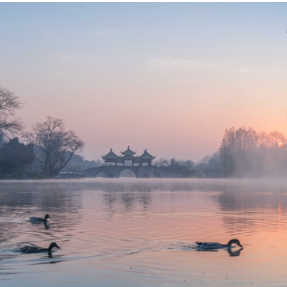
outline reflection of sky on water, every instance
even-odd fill
[[[0,210],[1,214],[0,223],[0,242],[6,242],[9,248],[21,244],[36,242],[50,241],[51,235],[55,232],[60,235],[51,236],[53,241],[65,234],[69,230],[74,229],[81,217],[79,211],[82,207],[82,195],[74,190],[70,190],[70,183],[67,187],[53,183],[48,182],[23,182],[3,182],[0,186]],[[42,223],[29,222],[29,218],[32,216],[44,217],[46,213],[50,213],[51,221],[46,224]]]
[[[258,182],[249,185],[249,181],[230,181],[229,185],[222,180],[198,180],[169,180],[165,181],[155,180],[145,180],[139,181],[133,180],[115,180],[105,181],[101,180],[59,181],[13,182],[3,182],[0,187],[0,203],[1,225],[0,233],[1,239],[12,236],[8,229],[17,228],[20,219],[28,219],[31,215],[43,216],[47,213],[57,212],[57,218],[51,218],[53,225],[59,227],[63,221],[70,226],[79,223],[83,213],[83,197],[102,198],[95,202],[97,209],[107,213],[111,217],[117,214],[144,212],[148,215],[151,212],[158,212],[162,214],[184,213],[188,214],[193,210],[196,216],[202,218],[204,213],[212,210],[216,213],[215,218],[223,223],[225,227],[232,231],[242,229],[254,229],[254,225],[266,224],[272,225],[276,223],[274,218],[270,219],[270,214],[284,214],[287,209],[287,194],[284,183],[274,185]],[[285,222],[285,218],[277,216],[277,223]],[[48,230],[49,226],[42,226]]]
[[[110,212],[111,216],[120,206],[120,210],[128,212],[130,212],[135,208],[141,208],[144,210],[148,208],[148,207],[151,203],[152,198],[152,194],[148,192],[123,192],[119,193],[110,191],[103,193],[103,202],[106,207],[108,212]]]
[[[252,232],[257,232],[262,229],[263,225],[265,230],[277,230],[283,228],[285,228],[287,223],[285,215],[287,208],[287,198],[286,187],[283,185],[278,185],[272,186],[267,182],[266,186],[263,183],[251,186],[243,185],[237,185],[230,186],[218,196],[214,197],[214,201],[219,203],[219,206],[222,211],[222,219],[226,228],[228,228],[230,232],[242,233],[247,231]]]
[[[169,284],[170,277],[186,279],[190,282],[211,286],[221,276],[225,278],[224,270],[229,270],[228,278],[233,278],[237,284],[241,280],[253,280],[250,270],[256,275],[257,284],[263,269],[268,281],[274,273],[281,280],[285,273],[280,266],[284,264],[287,252],[278,246],[284,246],[287,239],[287,228],[286,214],[287,200],[285,182],[271,182],[207,180],[158,180],[114,179],[108,180],[97,179],[90,180],[11,182],[2,182],[0,186],[0,278],[10,278],[4,268],[9,267],[11,272],[18,272],[20,277],[33,272],[43,272],[42,265],[58,266],[59,272],[54,274],[57,279],[76,275],[87,283],[82,286],[92,286],[96,279],[110,282],[108,286],[126,286],[127,280],[135,286],[147,286],[159,279],[164,284]],[[225,242],[233,238],[239,238],[245,249],[235,248],[213,252],[197,252],[192,248],[182,248],[182,246],[193,246],[195,240]],[[25,255],[10,253],[13,248],[32,243],[44,247],[54,240],[62,247],[52,254],[53,258],[49,258],[48,254],[36,255]],[[32,224],[26,220],[31,216],[44,216],[47,212],[52,217],[47,229],[44,224]],[[182,281],[173,282],[170,286],[180,286]],[[115,285],[114,276],[121,281],[120,285]],[[206,274],[207,281],[202,281],[201,274]],[[136,269],[141,279],[135,279]],[[217,286],[225,286],[219,280]],[[84,275],[89,274],[90,282]],[[66,282],[60,286],[69,286]],[[30,281],[25,276],[28,286]],[[154,278],[149,277],[152,271]],[[58,262],[62,264],[46,264]],[[271,267],[267,262],[273,262]]]

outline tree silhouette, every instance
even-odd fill
[[[47,117],[46,121],[34,125],[31,132],[25,134],[26,139],[35,146],[35,156],[37,160],[41,163],[42,170],[42,174],[46,177],[52,177],[58,174],[61,169],[65,167],[70,160],[73,154],[77,151],[81,151],[84,145],[83,141],[72,131],[66,131],[65,129],[63,120],[51,117]]]

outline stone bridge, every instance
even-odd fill
[[[103,178],[119,178],[121,173],[125,170],[129,170],[133,172],[134,173],[136,178],[155,178],[165,177],[163,178],[172,177],[180,177],[179,174],[171,172],[167,172],[166,170],[161,170],[161,168],[153,166],[112,166],[102,165],[104,166],[89,168],[82,172],[82,176],[83,175],[87,177],[95,177],[101,173]]]

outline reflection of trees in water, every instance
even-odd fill
[[[110,209],[112,209],[118,200],[118,197],[116,193],[112,192],[107,192],[103,194],[103,199],[106,206]]]
[[[46,224],[39,223],[35,228],[40,232],[38,233],[48,231],[53,233],[53,229],[57,228],[57,230],[61,229],[62,231],[74,229],[81,218],[81,214],[78,213],[82,206],[82,193],[75,190],[71,189],[69,185],[53,184],[44,181],[42,182],[2,182],[0,189],[0,212],[1,216],[0,223],[0,241],[12,243],[13,239],[30,232],[32,223],[25,222],[31,215],[43,217],[46,213],[50,213],[52,224]]]
[[[122,206],[124,206],[126,210],[130,210],[134,203],[134,195],[131,193],[124,193],[120,195],[120,199]]]
[[[147,209],[150,204],[152,200],[150,192],[132,191],[134,192],[124,192],[106,191],[103,195],[103,200],[105,205],[112,214],[115,213],[116,209],[118,208],[122,208],[127,212],[131,211],[131,209],[136,208],[140,205],[143,209]]]
[[[144,183],[130,183],[132,184],[126,183],[112,182],[108,182],[103,185],[103,190],[106,191],[132,191],[130,192],[137,191],[151,191],[152,189],[153,188],[149,185]]]
[[[237,213],[232,215],[223,216],[222,219],[224,226],[231,234],[237,234],[246,233],[248,230],[248,233],[252,233],[256,230],[258,221],[254,218],[250,217],[250,215],[246,216]]]
[[[142,182],[130,182],[120,183],[116,181],[112,182],[107,182],[103,187],[104,191],[103,195],[103,199],[104,203],[111,213],[112,216],[115,213],[117,208],[122,207],[127,212],[131,211],[131,209],[139,205],[143,207],[143,209],[147,209],[152,200],[150,191],[152,190],[151,186]]]
[[[132,187],[128,190],[125,186],[121,185],[113,186],[105,186],[105,191],[103,194],[103,200],[105,205],[112,214],[114,214],[118,208],[123,208],[127,212],[131,211],[131,209],[141,206],[143,209],[147,209],[150,204],[152,200],[151,196],[150,189],[146,187],[142,188],[138,188]]]
[[[286,190],[273,190],[273,191],[269,189],[269,192],[263,191],[252,190],[248,190],[242,191],[238,191],[234,190],[233,192],[228,191],[221,194],[214,199],[219,202],[220,208],[224,210],[249,210],[254,211],[258,209],[267,209],[280,212],[284,212],[287,211],[287,194]]]
[[[239,233],[243,231],[253,232],[264,225],[265,227],[274,228],[276,224],[280,224],[280,222],[274,222],[274,214],[282,214],[287,212],[287,195],[286,188],[282,185],[272,185],[266,186],[258,185],[248,186],[246,185],[227,187],[224,192],[212,198],[219,203],[220,208],[224,213],[222,218],[225,226],[231,233]]]
[[[49,212],[48,211],[57,209],[59,211],[65,212],[68,210],[71,212],[76,212],[81,206],[81,198],[80,193],[78,193],[74,190],[68,185],[61,185],[45,183],[46,182],[38,183],[24,183],[7,183],[1,184],[0,189],[0,204],[1,210],[3,207],[20,208],[30,206],[37,207],[45,213]]]

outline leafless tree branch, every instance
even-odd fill
[[[15,119],[14,116],[16,110],[20,108],[21,104],[19,101],[18,97],[8,90],[0,87],[0,133],[3,135],[15,135],[20,132],[22,128],[22,124],[20,120],[21,119]]]
[[[72,156],[76,151],[81,151],[85,145],[73,131],[66,131],[65,129],[63,120],[51,117],[47,117],[46,121],[39,123],[35,124],[32,129],[33,131],[25,134],[25,137],[29,143],[33,143],[41,152],[41,158],[37,158],[39,162],[43,163],[43,174],[48,177],[55,176],[61,169],[65,167],[70,160]]]

